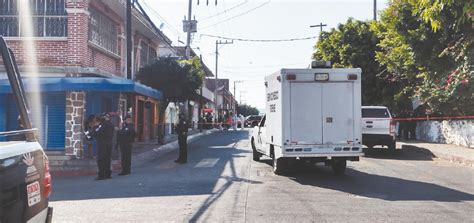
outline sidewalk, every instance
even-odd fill
[[[446,160],[451,162],[460,164],[471,167],[474,167],[474,149],[447,144],[442,144],[430,143],[419,141],[402,141],[397,143],[397,147],[403,149],[412,150],[415,152],[423,153],[427,154],[432,155],[440,159]]]
[[[73,159],[69,156],[54,156],[55,158],[51,157],[50,166],[52,175],[56,177],[59,176],[76,176],[93,175],[97,174],[97,163],[96,159]],[[177,135],[173,134],[165,137],[165,145],[158,145],[156,140],[148,142],[135,142],[132,149],[132,166],[137,166],[147,161],[154,159],[155,157],[178,148]],[[203,130],[202,134],[199,130],[192,130],[188,132],[188,143],[192,142],[205,135],[211,134],[218,130]],[[112,170],[117,171],[121,169],[120,160],[116,160],[112,159]]]

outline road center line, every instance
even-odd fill
[[[206,158],[208,159],[203,159],[198,163],[195,165],[195,168],[207,168],[215,166],[219,160],[218,158]]]

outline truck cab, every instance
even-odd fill
[[[0,50],[5,68],[20,115],[19,122],[24,127],[18,130],[4,132],[0,132],[0,222],[51,222],[52,216],[52,209],[49,205],[49,197],[52,190],[48,159],[41,145],[37,139],[36,129],[32,127],[28,114],[28,109],[22,82],[15,60],[13,53],[7,46],[3,38],[4,37],[0,37]]]

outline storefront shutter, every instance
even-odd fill
[[[56,92],[54,93],[48,93],[42,94],[41,101],[42,99],[42,112],[41,116],[42,122],[42,126],[37,126],[40,131],[39,142],[48,150],[64,150],[65,136],[65,92]],[[7,114],[7,130],[14,130],[18,128],[17,120],[18,116],[18,112],[12,95],[9,95],[8,99]],[[37,108],[30,108],[32,114],[39,112]],[[36,116],[31,116],[33,124],[38,125],[39,122],[33,118]]]

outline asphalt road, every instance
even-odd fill
[[[173,162],[177,155],[177,151],[168,152],[152,159],[132,169],[132,176],[113,176],[112,180],[94,181],[92,177],[79,177],[57,178],[53,180],[53,192],[50,205],[54,207],[53,222],[186,222],[190,221],[209,222],[474,222],[474,169],[435,159],[426,155],[399,150],[394,153],[379,149],[368,151],[360,162],[349,162],[345,176],[335,176],[329,167],[320,166],[295,168],[294,172],[285,176],[280,176],[273,174],[269,159],[261,162],[252,161],[247,132],[221,132],[206,136],[189,145],[189,159],[187,164],[180,165]]]

